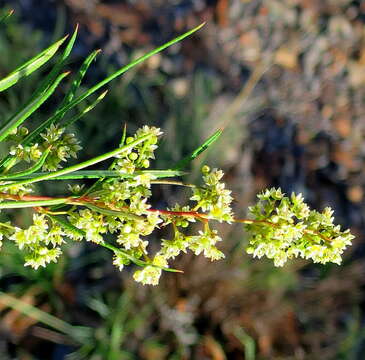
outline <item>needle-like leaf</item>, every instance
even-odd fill
[[[65,78],[69,73],[69,71],[58,76],[52,85],[44,92],[40,94],[36,97],[30,101],[19,111],[10,118],[7,122],[0,130],[0,141],[2,141],[31,115],[50,97],[57,87],[64,77]]]
[[[66,40],[67,36],[59,40],[36,56],[19,67],[7,76],[0,80],[0,93],[15,84],[23,77],[28,76],[52,58],[64,41]]]
[[[142,56],[133,61],[112,74],[89,89],[66,105],[59,109],[57,113],[51,117],[42,124],[30,134],[26,137],[22,144],[25,145],[30,144],[44,129],[48,127],[58,119],[58,118],[81,102],[114,79],[125,73],[127,71],[146,60],[150,57],[160,52],[178,42],[189,36],[193,33],[199,30],[204,24],[204,23],[189,31],[166,43]]]
[[[6,14],[0,16],[0,23],[4,22],[8,18],[14,13],[14,10],[13,9],[9,11],[5,13]]]
[[[114,178],[122,178],[126,179],[135,177],[139,175],[148,174],[152,175],[155,178],[169,178],[173,177],[182,176],[187,173],[179,170],[148,170],[136,171],[132,174],[121,173],[117,171],[107,170],[82,170],[80,171],[75,171],[71,173],[50,178],[49,180],[70,180],[85,179]],[[34,172],[31,174],[24,174],[18,173],[10,175],[4,176],[2,179],[0,176],[0,180],[21,180],[30,179],[34,177],[43,176],[53,173],[39,172]]]
[[[220,136],[223,132],[223,129],[219,129],[211,136],[201,145],[190,154],[178,162],[173,168],[173,169],[178,170],[180,170],[184,168],[193,160],[212,145]]]

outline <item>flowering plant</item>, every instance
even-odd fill
[[[77,28],[65,47],[63,53],[37,90],[23,107],[3,123],[0,128],[0,140],[8,148],[8,154],[0,160],[0,209],[32,208],[34,212],[32,225],[27,228],[21,228],[8,221],[0,222],[0,240],[13,241],[24,254],[25,264],[36,269],[58,259],[62,252],[62,245],[69,239],[75,241],[89,241],[113,251],[113,264],[120,270],[131,264],[139,266],[133,276],[135,280],[144,284],[158,284],[162,271],[180,271],[171,268],[169,262],[181,254],[190,251],[197,255],[201,254],[213,261],[224,258],[217,245],[222,240],[217,230],[213,228],[213,222],[242,223],[251,236],[247,252],[255,257],[265,256],[274,260],[275,266],[282,266],[289,258],[300,257],[322,263],[331,262],[339,264],[344,250],[350,244],[353,237],[348,230],[344,231],[333,224],[332,210],[327,208],[321,213],[310,209],[304,202],[302,196],[293,194],[288,198],[278,189],[266,190],[258,196],[259,202],[250,208],[250,219],[239,219],[234,216],[231,206],[232,196],[223,181],[223,171],[202,166],[202,185],[193,185],[170,179],[184,175],[183,168],[217,139],[222,131],[218,130],[196,150],[171,169],[163,170],[151,170],[150,166],[162,131],[155,127],[144,126],[132,136],[127,136],[126,126],[122,132],[120,144],[116,149],[89,160],[64,167],[70,158],[76,158],[81,146],[75,135],[67,132],[67,127],[93,109],[107,95],[105,90],[74,116],[69,116],[69,112],[116,77],[153,55],[190,35],[200,29],[201,25],[130,63],[78,96],[77,91],[87,70],[99,51],[94,51],[84,62],[75,77],[69,90],[53,115],[32,131],[22,125],[52,94],[60,83],[69,73],[62,70],[75,42]],[[155,209],[149,204],[153,186],[165,183],[190,187],[191,195],[187,204],[179,204],[167,209]],[[36,70],[56,54],[65,42],[63,38],[0,80],[0,93]],[[97,179],[91,187],[69,185],[69,193],[59,197],[34,195],[36,182],[71,180],[85,178]],[[156,229],[171,225],[173,236],[168,239],[162,239],[160,249],[151,256],[148,237]],[[107,170],[83,170],[111,158],[113,162]],[[191,223],[200,223],[200,230],[194,234],[188,232]],[[106,240],[106,234],[114,234],[114,241]]]

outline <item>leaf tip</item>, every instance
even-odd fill
[[[197,26],[194,30],[196,31],[200,29],[206,25],[207,21],[205,21],[203,22]]]
[[[99,99],[102,99],[107,95],[108,91],[109,90],[105,90],[100,96]]]

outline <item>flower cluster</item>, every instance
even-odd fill
[[[45,131],[47,132],[40,134],[41,137],[44,141],[40,144],[36,143],[28,146],[24,146],[20,144],[11,146],[9,152],[9,154],[14,156],[18,161],[35,162],[39,160],[46,149],[50,148],[50,152],[42,165],[42,169],[46,171],[54,171],[61,167],[61,162],[65,162],[70,157],[76,158],[78,150],[82,149],[74,134],[70,133],[65,133],[65,129],[53,124]],[[29,132],[25,127],[20,127],[15,134],[9,136],[8,140],[18,141]]]
[[[9,185],[1,189],[2,192],[11,195],[16,195],[21,196],[32,193],[33,192],[33,188],[32,184],[20,185],[11,185],[11,183],[1,181],[0,184],[3,186],[10,184]],[[2,201],[0,198],[0,202]]]
[[[50,262],[55,262],[61,253],[60,244],[61,246],[64,242],[63,238],[65,234],[62,228],[56,223],[52,223],[50,227],[46,217],[44,214],[34,214],[33,219],[33,225],[32,225],[26,229],[21,229],[17,227],[14,228],[14,233],[8,238],[15,242],[19,249],[25,251],[25,266],[28,265],[36,269],[40,266],[44,266]]]
[[[259,258],[264,255],[273,260],[276,266],[282,266],[289,258],[300,257],[322,263],[331,262],[340,263],[343,251],[350,244],[353,237],[348,230],[343,232],[333,224],[332,210],[327,208],[321,213],[310,209],[301,196],[293,194],[288,198],[278,189],[267,190],[258,196],[259,202],[250,208],[251,219],[235,219],[231,206],[233,198],[223,182],[224,171],[203,166],[202,171],[203,184],[199,186],[189,185],[192,193],[187,204],[177,204],[165,210],[153,209],[151,205],[152,185],[159,183],[158,177],[148,170],[157,146],[158,138],[162,133],[159,128],[145,126],[129,137],[123,136],[121,147],[110,168],[121,176],[101,178],[89,190],[80,185],[68,186],[73,196],[64,198],[63,210],[58,213],[47,207],[34,207],[37,212],[33,218],[33,225],[24,229],[0,223],[0,233],[16,243],[19,249],[25,252],[25,264],[36,269],[58,259],[61,253],[61,246],[67,238],[76,241],[85,240],[114,251],[113,264],[120,270],[132,263],[140,267],[134,273],[133,278],[142,284],[157,285],[163,271],[177,271],[170,267],[170,262],[183,253],[191,252],[196,255],[202,255],[212,261],[224,258],[224,253],[216,247],[222,239],[212,225],[213,221],[232,223],[237,222],[246,223],[246,229],[252,234],[247,252]],[[75,156],[80,147],[73,135],[65,134],[63,128],[52,126],[41,136],[44,141],[40,146],[36,144],[29,147],[16,146],[13,150],[25,161],[35,161],[43,157],[45,150],[49,152],[43,166],[44,170],[54,170],[70,156]],[[3,185],[1,201],[15,198],[24,199],[32,188],[7,180]],[[148,238],[157,228],[171,226],[173,235],[171,239],[161,239],[159,250],[153,252]],[[113,234],[113,240],[106,240],[108,234]],[[26,133],[22,130],[20,136]]]
[[[37,161],[42,155],[42,150],[38,143],[28,146],[24,146],[20,144],[28,134],[29,130],[25,127],[22,126],[17,128],[8,136],[6,140],[14,143],[17,145],[12,145],[9,150],[9,154],[14,156],[18,161],[24,160],[28,163],[33,161]]]
[[[159,128],[145,126],[137,130],[137,131],[133,137],[126,137],[126,145],[137,139],[145,135],[152,135],[148,140],[144,142],[139,144],[132,149],[127,150],[119,155],[119,159],[113,164],[112,168],[118,171],[123,174],[133,174],[136,168],[149,168],[150,164],[150,159],[155,159],[154,152],[157,148],[158,137],[163,134]]]
[[[257,204],[249,208],[252,218],[245,227],[251,234],[247,252],[258,258],[264,256],[274,260],[275,266],[283,266],[287,260],[296,257],[301,257],[305,259],[311,259],[315,262],[323,264],[329,262],[340,264],[342,254],[354,237],[349,230],[341,231],[340,225],[333,225],[333,211],[328,207],[322,212],[309,209],[301,194],[297,195],[293,193],[290,197],[285,196],[280,189],[271,188],[258,195],[259,200]]]
[[[44,139],[42,146],[43,151],[50,147],[51,149],[50,153],[47,157],[45,162],[42,167],[43,170],[54,171],[61,167],[61,162],[66,162],[69,157],[77,158],[77,152],[83,148],[79,144],[79,143],[74,134],[70,133],[65,133],[65,128],[60,127],[52,124],[46,131],[46,132],[39,135]]]
[[[9,154],[15,156],[18,160],[22,160],[27,162],[36,161],[40,158],[42,154],[42,150],[40,148],[38,144],[36,144],[29,146],[23,146],[20,144],[16,145],[18,146],[12,146],[10,149]]]
[[[198,235],[191,236],[187,236],[177,230],[173,239],[171,240],[162,239],[161,249],[156,253],[151,264],[143,269],[141,270],[137,270],[134,274],[134,279],[139,282],[146,285],[157,285],[159,281],[162,272],[162,268],[168,268],[168,261],[174,259],[182,253],[187,253],[187,250],[191,250],[195,255],[203,254],[204,256],[212,261],[224,258],[224,254],[215,246],[217,242],[222,240],[218,235],[217,230],[210,230],[208,226],[204,231],[199,231]]]
[[[201,187],[197,187],[193,189],[193,196],[189,199],[198,203],[194,210],[202,209],[204,211],[208,211],[209,218],[220,221],[231,222],[233,219],[232,210],[230,205],[232,201],[231,192],[230,190],[225,189],[225,184],[220,181],[223,177],[224,174],[222,170],[215,169],[211,170],[208,166],[203,166],[202,171],[205,185]]]
[[[77,212],[73,212],[68,219],[72,225],[79,229],[84,231],[85,235],[84,236],[87,241],[93,242],[97,244],[101,243],[103,240],[103,234],[107,233],[107,224],[102,214],[99,214],[88,209],[82,209]]]
[[[20,126],[18,127],[17,127],[7,136],[6,141],[12,141],[18,144],[19,143],[23,141],[25,137],[29,134],[29,130],[25,127],[24,126]]]
[[[176,205],[166,211],[157,211],[152,209],[149,200],[151,193],[151,182],[154,178],[150,173],[135,173],[149,166],[149,160],[154,158],[154,152],[157,147],[157,138],[162,134],[158,128],[144,126],[136,132],[135,137],[127,137],[125,141],[128,144],[142,136],[152,134],[147,140],[134,148],[121,153],[113,164],[112,168],[129,177],[106,180],[100,188],[90,195],[96,197],[102,206],[85,209],[73,213],[69,218],[71,224],[85,233],[85,239],[99,244],[103,242],[103,235],[107,233],[115,234],[115,241],[120,251],[115,252],[113,262],[120,270],[130,263],[130,259],[148,259],[143,269],[135,271],[134,280],[146,284],[157,285],[163,269],[169,269],[169,261],[175,259],[181,252],[186,253],[189,249],[196,255],[202,254],[211,260],[217,260],[224,257],[223,253],[216,247],[217,242],[221,241],[217,231],[209,227],[208,220],[229,221],[233,219],[230,205],[232,198],[222,182],[223,171],[215,169],[211,170],[205,165],[202,170],[204,183],[203,187],[193,187],[190,200],[196,204],[193,208],[189,205]],[[149,256],[149,243],[146,239],[156,228],[172,224],[174,231],[174,238],[170,240],[162,239],[160,249],[150,260]],[[184,234],[183,230],[189,227],[189,224],[198,221],[202,221],[204,230],[199,230],[197,235]],[[197,217],[197,210],[203,211]]]

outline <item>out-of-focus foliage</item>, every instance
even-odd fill
[[[242,254],[247,243],[242,242],[242,231],[223,228],[223,237],[230,239],[225,250],[229,255],[226,262],[208,267],[204,260],[183,260],[182,266],[188,269],[182,278],[168,275],[157,290],[136,289],[133,283],[116,277],[103,251],[71,249],[64,275],[43,277],[57,302],[52,301],[43,290],[29,300],[65,320],[92,327],[95,331],[109,334],[102,316],[87,309],[87,295],[129,292],[137,303],[151,303],[152,311],[146,315],[143,327],[130,334],[122,349],[142,359],[226,358],[231,359],[249,358],[312,359],[360,358],[363,351],[363,291],[364,277],[363,256],[364,208],[363,97],[364,9],[361,1],[249,1],[149,2],[141,0],[119,3],[66,0],[69,22],[81,22],[87,40],[79,50],[84,55],[92,48],[101,47],[111,56],[107,62],[126,63],[131,50],[151,47],[152,42],[161,43],[162,38],[196,20],[208,20],[209,26],[197,39],[146,64],[143,68],[112,86],[111,94],[79,128],[82,142],[93,137],[94,155],[106,145],[104,139],[120,132],[120,120],[127,120],[132,131],[144,123],[162,127],[169,136],[162,147],[170,151],[157,157],[177,160],[197,146],[207,135],[203,128],[215,128],[234,118],[217,144],[226,151],[214,151],[214,163],[227,170],[229,187],[241,195],[235,207],[243,209],[253,200],[253,194],[268,186],[281,186],[285,192],[300,191],[318,209],[330,203],[345,226],[351,226],[357,237],[354,254],[348,257],[343,267],[309,267],[304,263],[275,269],[270,262],[242,261]],[[36,353],[50,343],[29,325],[33,323],[26,316],[21,322],[19,313],[7,310],[1,314],[8,330],[1,341],[16,343],[16,352],[29,351]],[[16,263],[8,262],[1,267],[11,274],[2,279],[2,290],[15,292],[17,286],[28,287],[33,275],[27,271],[19,278]],[[270,66],[248,100],[243,101],[240,93],[249,72],[263,61]],[[46,25],[39,19],[56,19],[47,2],[37,2],[39,18],[28,7],[22,19],[49,30],[55,23],[48,20]],[[155,199],[156,203],[166,205],[166,199],[180,198],[174,188],[166,187]],[[53,350],[71,352],[63,345],[49,345]],[[17,327],[24,330],[23,336],[14,336]],[[103,349],[98,348],[99,357],[106,357]],[[116,303],[111,300],[108,304],[114,311]],[[57,338],[57,344],[68,342],[62,338]],[[26,222],[19,212],[18,222]],[[32,47],[23,59],[34,53]],[[183,140],[174,134],[185,133]],[[11,96],[20,96],[22,88]],[[35,6],[30,0],[25,6]]]

